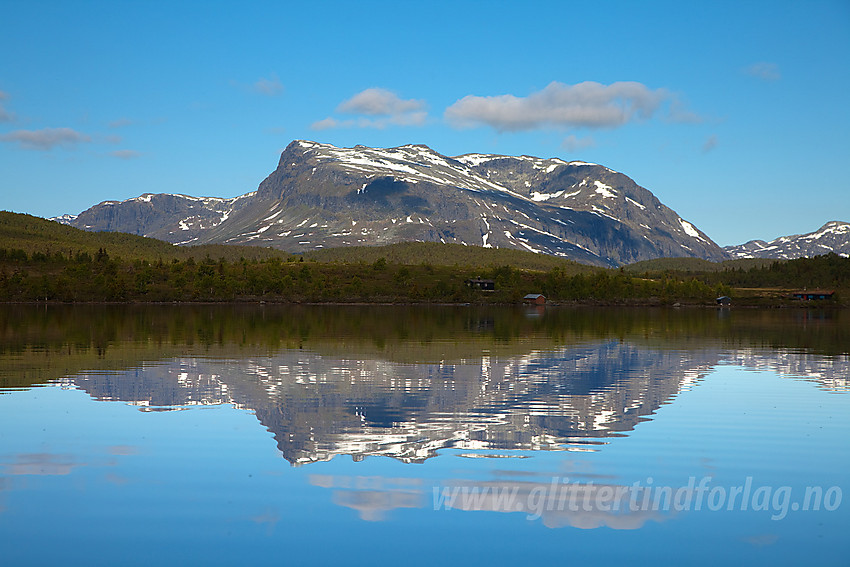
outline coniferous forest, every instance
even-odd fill
[[[416,243],[335,251],[326,250],[301,256],[264,248],[216,246],[182,247],[138,236],[109,233],[89,233],[33,217],[2,212],[0,224],[0,302],[307,302],[518,303],[529,293],[543,294],[549,302],[574,302],[628,304],[715,304],[716,297],[729,296],[738,303],[759,305],[796,304],[788,295],[794,289],[823,289],[836,293],[822,304],[842,305],[850,293],[850,259],[833,254],[789,261],[737,261],[714,264],[688,259],[663,259],[621,269],[606,269],[524,252],[431,243]],[[491,279],[496,290],[486,291],[469,286],[468,279]]]

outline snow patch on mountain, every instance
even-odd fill
[[[612,187],[601,182],[597,180],[593,182],[596,187],[595,193],[602,195],[603,198],[614,198],[617,196]]]
[[[694,226],[690,223],[680,218],[679,219],[680,226],[681,226],[685,233],[692,237],[700,240],[704,240]]]

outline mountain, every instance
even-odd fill
[[[226,221],[231,214],[249,201],[256,193],[250,193],[234,198],[226,199],[210,197],[192,197],[184,195],[147,193],[138,197],[122,201],[105,201],[77,215],[66,214],[51,220],[86,230],[95,231],[122,232],[159,239],[176,244],[198,243],[200,236],[210,229]]]
[[[794,235],[781,237],[768,242],[761,240],[753,240],[741,245],[723,247],[725,251],[733,258],[752,258],[793,259],[834,253],[844,257],[850,257],[850,223],[839,221],[830,221],[814,232],[801,235]]]
[[[233,199],[200,198],[181,195],[147,194],[124,201],[106,201],[72,217],[54,219],[83,229],[130,232],[182,244],[226,243],[270,246],[292,252],[353,245],[376,245],[407,241],[451,242],[488,247],[508,247],[555,255],[595,265],[616,266],[658,257],[696,257],[718,261],[727,257],[711,239],[625,175],[596,164],[574,161],[481,154],[446,157],[421,144],[385,149],[364,147],[344,148],[308,141],[294,141],[283,151],[277,168],[252,192]]]

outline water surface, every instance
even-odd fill
[[[353,565],[519,562],[629,564],[809,563],[814,553],[821,564],[846,564],[850,507],[843,501],[850,476],[850,320],[844,311],[748,310],[533,309],[454,307],[90,306],[0,308],[0,531],[8,565],[81,564],[232,564],[248,560]]]

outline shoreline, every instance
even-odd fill
[[[755,309],[804,309],[808,308],[829,309],[850,309],[850,306],[829,301],[801,300],[780,303],[757,301],[740,301],[729,305],[689,302],[631,301],[600,300],[548,301],[544,304],[537,304],[518,302],[456,302],[402,301],[300,301],[274,300],[236,300],[222,301],[51,301],[0,301],[0,305],[65,306],[193,306],[263,306],[268,305],[285,306],[406,306],[461,307],[476,306],[542,308],[574,307],[665,308],[675,309],[692,308],[727,310],[738,308]]]

